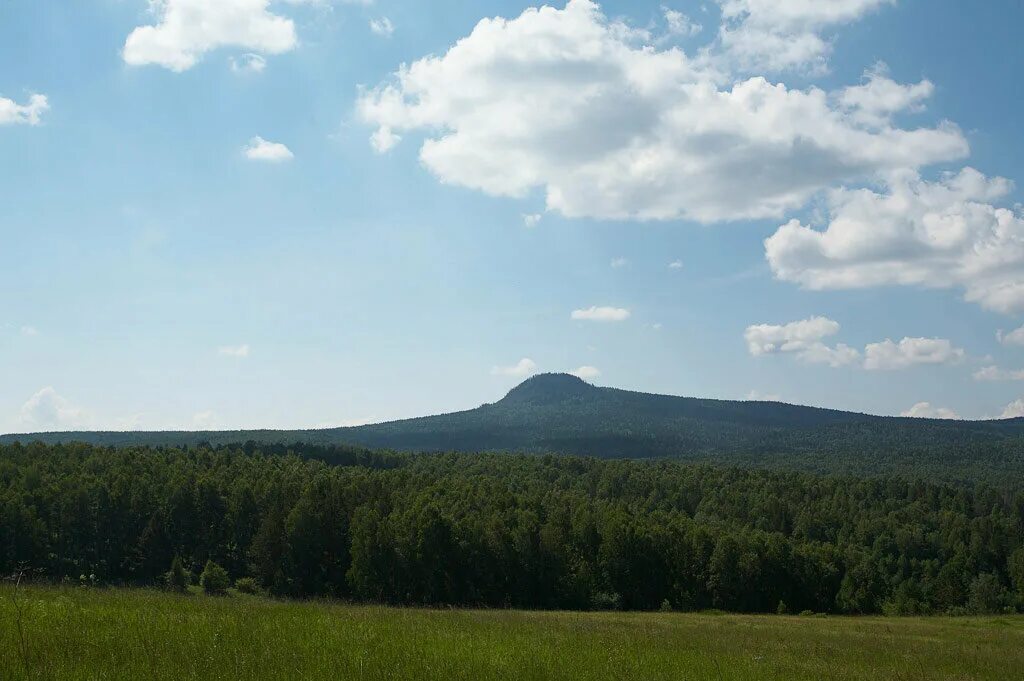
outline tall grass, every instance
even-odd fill
[[[33,587],[17,591],[10,585],[0,588],[0,679],[354,679],[490,680],[573,679],[803,680],[836,679],[1020,679],[1024,673],[1024,617],[948,619],[832,618],[659,613],[584,613],[402,609],[318,603],[286,603],[239,595],[223,598],[133,590]]]

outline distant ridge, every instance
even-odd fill
[[[540,374],[524,381],[494,403],[464,411],[363,426],[317,430],[273,430],[185,432],[76,432],[0,436],[0,443],[40,441],[48,443],[79,441],[110,446],[224,444],[252,441],[281,444],[347,444],[407,451],[491,451],[576,454],[608,458],[671,458],[743,465],[776,466],[818,471],[867,473],[917,469],[922,466],[968,474],[980,461],[1012,472],[1024,472],[1024,419],[965,422],[876,416],[782,403],[718,400],[660,395],[594,386],[570,374]]]

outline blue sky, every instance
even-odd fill
[[[975,418],[1024,414],[1024,331],[1024,227],[1021,211],[1024,139],[1018,132],[1024,7],[1014,0],[964,4],[950,0],[710,1],[557,3],[543,10],[517,2],[414,2],[123,0],[53,3],[12,0],[0,5],[0,429],[312,427],[374,421],[471,407],[494,400],[533,371],[577,371],[598,385],[741,400],[752,396],[876,413]]]

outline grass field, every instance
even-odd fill
[[[1024,673],[1024,617],[902,619],[654,613],[586,613],[399,609],[319,603],[286,603],[238,595],[230,597],[180,596],[141,590],[23,588],[16,597],[12,586],[0,587],[0,679],[472,679],[694,679],[725,680],[914,679],[1020,679]]]

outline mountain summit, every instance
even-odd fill
[[[511,390],[498,404],[511,405],[517,404],[550,405],[573,400],[583,399],[599,390],[575,375],[564,373],[546,373],[536,375],[526,380]]]
[[[272,444],[344,444],[408,451],[510,452],[574,454],[607,458],[669,458],[725,464],[783,467],[820,472],[877,473],[929,469],[948,476],[959,471],[966,478],[980,464],[996,475],[1024,474],[1024,419],[970,422],[884,417],[772,402],[745,402],[659,395],[594,386],[571,374],[540,374],[520,383],[499,401],[464,411],[356,427],[297,431],[62,433],[0,436],[0,441],[86,442],[113,446],[223,444],[257,441]]]

